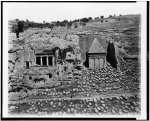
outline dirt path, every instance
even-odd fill
[[[57,99],[62,100],[60,99],[73,100],[79,99],[84,100],[92,100],[96,98],[98,99],[101,98],[111,98],[109,97],[113,98],[111,97],[127,96],[127,97],[136,95],[140,95],[140,93],[138,92],[134,93],[126,93],[120,94],[122,93],[118,94],[114,94],[100,95],[96,94],[98,95],[94,95],[91,97],[78,97],[80,96],[76,97],[71,97],[73,98],[67,97],[63,97],[59,98],[58,96],[58,98],[54,97],[56,98],[52,98],[38,99],[27,99],[16,101],[9,101],[9,104],[23,103],[27,103],[39,101],[44,101],[53,99],[54,100],[59,100]]]

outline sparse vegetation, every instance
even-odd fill
[[[19,33],[24,31],[24,22],[22,21],[16,20],[17,23],[12,27],[12,32],[16,33],[16,37],[19,38]]]
[[[55,113],[64,115],[67,114],[86,114],[88,115],[93,114],[97,115],[106,114],[119,114],[140,113],[140,94],[139,96],[140,88],[140,61],[137,59],[130,59],[124,60],[124,56],[131,57],[139,57],[140,47],[140,15],[125,15],[116,16],[110,15],[108,18],[101,16],[94,19],[87,17],[70,21],[66,20],[60,21],[37,23],[27,20],[25,21],[15,20],[21,22],[21,28],[18,35],[17,26],[13,26],[13,33],[10,33],[10,38],[9,42],[11,47],[8,52],[10,57],[8,62],[9,64],[10,75],[9,80],[9,114],[21,114],[44,115],[48,114],[50,115]],[[40,48],[45,49],[42,53],[48,53],[58,57],[57,66],[51,67],[52,71],[47,67],[42,67],[42,69],[37,66],[34,72],[28,68],[24,72],[24,67],[20,70],[20,59],[22,50],[35,50]],[[85,67],[82,63],[84,63],[86,59],[86,54],[95,37],[107,52],[107,55],[106,59],[108,63],[106,68],[92,70]],[[66,55],[69,52],[74,55],[81,54],[81,60],[71,60],[67,66]],[[49,73],[44,77],[39,77],[43,74],[39,74],[39,72]],[[31,73],[28,80],[24,77],[30,73]],[[109,41],[114,43],[110,48]],[[14,33],[16,33],[18,39],[16,41]],[[56,74],[54,76],[50,76],[51,72]],[[61,71],[63,72],[62,77],[59,77]],[[37,75],[33,78],[30,77],[36,73]],[[60,72],[58,71],[58,67],[62,68]],[[49,77],[49,82],[44,78]],[[53,63],[57,63],[55,59]]]

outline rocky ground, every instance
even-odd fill
[[[29,102],[22,102],[14,104],[9,104],[9,111],[13,114],[26,114],[43,115],[47,115],[45,114],[52,115],[56,115],[75,114],[85,114],[90,115],[95,114],[93,115],[110,114],[115,114],[119,115],[124,114],[133,114],[140,113],[140,105],[139,100],[140,100],[139,96],[135,95],[131,96],[125,96],[107,97],[100,97],[96,98],[89,100],[91,99],[57,99],[53,98],[45,100],[41,100]]]
[[[140,113],[140,105],[139,84],[139,80],[137,77],[129,76],[128,73],[122,73],[108,66],[107,69],[99,70],[82,70],[82,75],[75,75],[79,77],[72,82],[65,81],[60,85],[56,87],[52,88],[42,89],[37,89],[31,90],[26,93],[27,94],[24,98],[14,99],[9,101],[9,112],[12,114],[33,114],[42,115],[46,114],[53,115],[78,114],[89,114],[93,115],[110,114],[135,114]],[[127,68],[126,64],[123,65]]]

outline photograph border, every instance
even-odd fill
[[[32,2],[37,3],[41,2],[42,3],[48,2],[50,3],[54,2],[58,3],[63,2],[69,2],[73,3],[76,2],[77,4],[77,2],[81,3],[79,2],[86,3],[88,2],[93,3],[112,3],[117,2],[115,3],[122,2],[120,3],[127,2],[137,2],[135,1],[1,1],[1,120],[35,120],[35,119],[36,118],[36,120],[55,120],[53,119],[57,120],[55,119],[62,120],[80,120],[78,119],[83,120],[102,120],[100,119],[105,120],[136,120],[136,118],[96,118],[98,117],[94,118],[92,118],[86,117],[88,118],[82,117],[63,117],[65,118],[59,117],[51,117],[53,118],[49,117],[48,118],[38,117],[39,118],[35,117],[31,118],[24,117],[16,118],[17,117],[9,118],[4,118],[3,115],[3,103],[4,105],[3,98],[3,55],[4,57],[3,52],[3,40],[4,42],[3,37],[3,27],[4,29],[3,20],[3,14],[4,16],[3,9],[3,3],[10,2],[15,2],[19,3],[18,2],[22,3],[25,2],[30,3]],[[146,80],[147,86],[147,90],[146,94],[147,92],[147,98],[146,96],[147,104],[146,103],[147,110],[146,108],[147,114],[147,120],[149,120],[149,54],[148,56],[149,52],[149,1],[147,1],[146,9],[147,17],[146,15],[147,21],[147,39],[146,37],[147,41],[146,40],[147,47],[147,51],[146,56],[147,54],[147,60],[146,58],[147,62],[146,61],[147,69],[147,82]]]

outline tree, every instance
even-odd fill
[[[81,21],[79,22],[85,22],[86,23],[90,20],[87,18],[83,18],[79,20]]]
[[[77,28],[78,26],[75,22],[74,24],[74,28]]]
[[[83,21],[82,26],[85,26],[87,24],[84,22]]]
[[[27,20],[26,18],[26,22],[29,22],[28,18]]]
[[[102,19],[105,17],[103,16],[99,17]]]
[[[66,26],[66,23],[62,22],[60,22],[59,25],[62,26]]]
[[[67,25],[67,28],[71,28],[72,24],[71,20]]]
[[[68,22],[68,20],[63,20],[65,21],[62,21],[58,24],[61,26],[65,26],[63,27],[67,26]]]
[[[78,19],[76,19],[72,22],[79,22],[81,20]]]
[[[63,23],[68,23],[68,20],[64,20]]]
[[[51,27],[51,31],[54,27],[54,24],[50,24],[49,27],[50,29]]]
[[[16,22],[20,21],[18,20],[20,19],[15,19]]]
[[[39,28],[43,29],[41,28],[43,28],[43,24],[39,24]]]
[[[12,27],[12,32],[16,33],[16,37],[19,38],[19,33],[24,31],[24,21],[21,21],[17,20],[15,25],[13,26]]]
[[[55,26],[59,26],[60,24],[60,22],[58,20],[55,24]]]
[[[109,15],[109,18],[113,17],[111,16],[113,15]]]
[[[92,20],[92,17],[89,17],[89,20]]]
[[[95,19],[99,19],[99,17],[95,17]]]
[[[118,64],[116,57],[115,50],[114,43],[109,42],[108,45],[107,50],[106,61],[111,64],[112,67],[117,69],[117,62]]]

